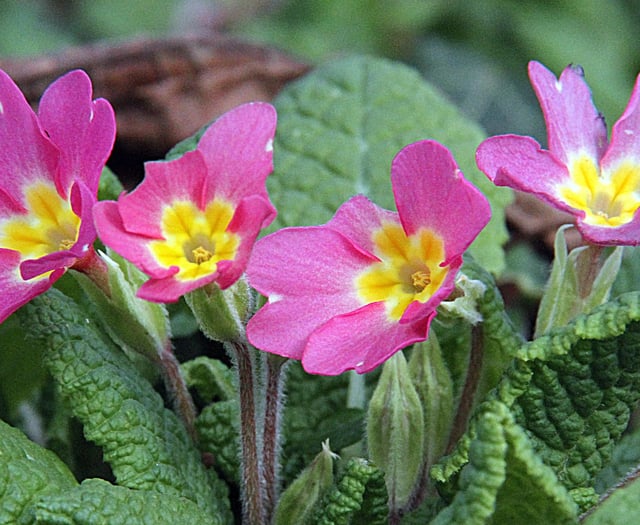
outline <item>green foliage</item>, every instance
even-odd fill
[[[12,523],[20,525],[33,524],[33,504],[38,502],[44,496],[64,493],[78,484],[74,477],[65,465],[51,452],[35,444],[19,431],[0,420],[0,523],[7,524]]]
[[[222,472],[226,479],[237,484],[241,482],[240,475],[240,461],[238,443],[238,429],[236,423],[239,418],[239,410],[236,398],[208,404],[202,411],[196,421],[196,427],[198,432],[200,449],[204,452],[212,453],[217,468]]]
[[[325,497],[316,509],[315,517],[311,522],[315,525],[381,525],[387,523],[387,496],[383,474],[372,464],[366,460],[359,458],[352,458],[347,464],[341,478]]]
[[[35,525],[102,525],[106,523],[110,525],[136,525],[140,524],[171,525],[182,523],[193,525],[209,525],[222,522],[214,519],[191,500],[177,496],[142,490],[135,490],[112,485],[101,479],[88,479],[78,486],[64,493],[49,495],[42,498],[34,505]]]
[[[638,501],[640,497],[640,478],[636,468],[624,482],[613,491],[605,495],[606,496],[597,507],[592,510],[581,522],[585,525],[616,525],[624,523],[631,523],[637,515],[638,509]]]
[[[499,401],[487,402],[478,413],[468,451],[469,461],[460,474],[459,489],[451,504],[432,521],[432,525],[476,525],[516,523],[537,523],[543,525],[556,525],[576,523],[576,506],[566,490],[559,482],[552,469],[542,463],[535,453],[526,433],[515,421],[507,406]]]
[[[178,418],[163,406],[163,401],[145,378],[141,376],[122,352],[106,342],[96,327],[78,306],[56,290],[52,290],[36,298],[22,311],[22,320],[31,337],[41,342],[46,348],[46,364],[75,416],[83,423],[86,437],[102,448],[105,459],[110,465],[120,486],[190,499],[219,523],[229,522],[230,518],[225,486],[204,469],[198,453]]]
[[[185,381],[190,388],[195,388],[201,398],[208,403],[214,400],[230,400],[235,399],[236,395],[235,388],[233,382],[233,372],[225,364],[218,360],[212,359],[205,356],[200,356],[192,360],[185,362],[181,366]]]
[[[333,450],[339,450],[361,440],[364,432],[364,412],[359,409],[347,408],[347,396],[348,374],[334,377],[307,375],[296,361],[288,367],[287,400],[283,416],[283,438],[284,442],[283,459],[283,474],[285,479],[292,480],[307,466],[320,451],[322,442],[328,439]]]
[[[389,176],[391,162],[396,153],[407,144],[423,139],[436,139],[451,149],[465,175],[484,192],[492,206],[493,218],[471,247],[471,251],[484,266],[497,275],[504,267],[504,256],[501,246],[507,237],[504,221],[504,208],[512,198],[510,190],[494,186],[475,167],[475,149],[485,136],[476,124],[466,119],[432,87],[424,82],[417,72],[400,64],[374,58],[352,57],[324,65],[302,79],[287,86],[274,102],[279,114],[278,130],[274,146],[275,171],[268,181],[271,198],[280,212],[273,227],[316,224],[327,221],[341,204],[355,194],[362,193],[389,210],[394,208]]]

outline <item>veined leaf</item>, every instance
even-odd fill
[[[87,479],[80,485],[65,493],[47,496],[41,499],[35,506],[35,525],[58,525],[62,524],[77,525],[139,525],[149,524],[160,525],[174,525],[178,523],[193,525],[209,525],[214,522],[209,515],[191,500],[171,495],[141,490],[135,490],[112,485],[102,479]]]
[[[184,427],[175,414],[164,407],[162,398],[154,391],[151,385],[133,366],[125,354],[103,338],[97,328],[76,304],[57,290],[53,289],[36,298],[24,308],[22,321],[30,336],[44,342],[47,366],[76,418],[83,423],[85,436],[103,449],[105,459],[111,466],[119,485],[134,489],[151,491],[192,500],[211,516],[212,523],[225,523],[231,520],[225,486],[204,469],[198,452],[193,445]]]
[[[50,451],[43,448],[31,441],[21,432],[0,420],[0,524],[30,524],[34,521],[31,506],[45,495],[63,493],[78,484],[73,475],[62,461]]]
[[[393,210],[394,206],[389,177],[391,160],[402,147],[421,139],[436,139],[452,151],[465,175],[484,192],[492,206],[493,218],[471,247],[471,251],[486,268],[497,274],[504,267],[504,256],[501,245],[507,239],[503,210],[511,199],[511,192],[494,185],[475,168],[475,149],[485,136],[477,125],[466,119],[440,94],[423,80],[417,72],[403,65],[386,60],[366,57],[353,57],[327,64],[284,89],[274,102],[279,115],[278,129],[274,145],[275,172],[268,180],[270,194],[279,212],[274,227],[317,224],[326,222],[343,202],[355,194],[363,193],[381,206]]]

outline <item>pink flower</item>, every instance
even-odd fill
[[[538,62],[529,62],[529,76],[541,106],[546,121],[549,149],[544,151],[537,142],[529,137],[510,135],[491,137],[478,146],[477,157],[478,167],[495,183],[533,194],[548,203],[575,216],[578,228],[585,239],[592,243],[606,245],[640,245],[640,128],[640,75],[637,80],[630,100],[623,114],[613,127],[610,144],[607,138],[607,130],[603,119],[594,106],[581,68],[568,66],[558,79]]]
[[[244,272],[251,248],[260,230],[274,220],[275,211],[267,195],[265,182],[272,169],[272,145],[276,124],[275,108],[266,103],[253,103],[240,106],[222,116],[204,133],[196,149],[173,161],[146,163],[145,178],[133,192],[119,196],[118,202],[106,201],[96,204],[94,215],[101,241],[137,266],[151,278],[139,288],[138,297],[157,302],[173,302],[189,292],[215,281],[223,290],[233,284]]]
[[[356,196],[341,206],[332,220],[322,226],[286,228],[259,240],[256,244],[247,271],[250,284],[270,300],[249,322],[246,332],[252,344],[263,350],[302,361],[303,366],[309,373],[334,375],[352,368],[361,373],[370,371],[407,345],[427,338],[430,322],[435,315],[437,305],[451,294],[464,252],[490,218],[489,204],[482,194],[464,178],[449,151],[435,141],[422,141],[407,146],[395,157],[391,169],[391,179],[398,213],[381,209],[363,196]]]
[[[0,71],[0,166],[2,175],[0,181],[0,287],[2,294],[0,305],[0,323],[23,304],[45,291],[69,268],[91,253],[96,234],[91,214],[96,198],[100,174],[111,151],[115,136],[115,120],[113,110],[107,101],[100,99],[93,101],[91,81],[83,71],[72,71],[51,84],[42,97],[36,116],[18,88],[6,73]]]

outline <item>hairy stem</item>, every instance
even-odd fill
[[[226,343],[235,362],[237,372],[240,412],[241,473],[242,473],[241,493],[243,509],[243,524],[250,525],[262,525],[266,523],[262,470],[260,445],[258,439],[257,410],[255,392],[256,379],[255,370],[255,362],[252,350],[246,343],[237,341]]]
[[[160,367],[165,386],[170,396],[174,410],[182,420],[189,434],[194,441],[197,442],[197,432],[195,426],[196,410],[190,393],[189,392],[180,369],[179,364],[171,348],[171,344],[168,340],[165,346],[158,356],[158,363]]]
[[[446,449],[447,454],[451,453],[455,445],[462,436],[466,430],[471,411],[473,405],[473,401],[480,377],[483,355],[483,330],[481,325],[472,326],[471,337],[471,348],[468,368],[463,389],[453,423]]]
[[[265,513],[266,523],[270,523],[279,496],[280,474],[280,436],[283,401],[283,389],[285,381],[287,360],[277,355],[267,354],[265,358],[265,395],[263,441],[263,472],[265,491]]]

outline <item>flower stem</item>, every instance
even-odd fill
[[[165,385],[170,395],[174,410],[182,420],[189,434],[195,443],[198,439],[195,425],[196,413],[194,404],[180,369],[179,364],[171,348],[171,344],[168,340],[165,347],[159,354],[158,361],[162,374]]]
[[[456,414],[452,426],[446,450],[447,454],[451,453],[454,447],[466,430],[472,407],[475,393],[479,382],[482,365],[483,353],[483,334],[482,325],[474,325],[471,330],[471,345],[469,361],[466,378]]]
[[[280,436],[283,401],[283,389],[288,361],[284,358],[273,354],[267,354],[265,358],[265,399],[263,437],[263,472],[265,491],[265,513],[266,523],[270,523],[279,496],[280,472]]]
[[[237,374],[240,409],[240,422],[241,470],[242,476],[241,491],[243,519],[242,523],[248,525],[262,525],[266,523],[265,516],[264,492],[262,482],[262,469],[260,449],[258,438],[256,401],[255,394],[256,377],[254,371],[255,360],[250,347],[244,342],[234,341],[226,344],[235,362]]]

